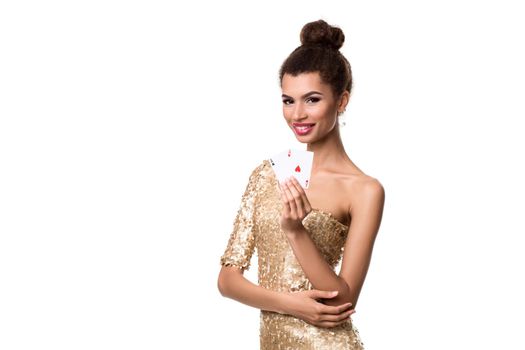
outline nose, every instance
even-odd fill
[[[292,114],[292,118],[294,122],[299,122],[307,117],[305,114],[303,106],[301,103],[296,103]]]

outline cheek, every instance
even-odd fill
[[[283,115],[285,119],[290,119],[292,117],[292,113],[290,109],[285,107],[282,108]]]
[[[320,105],[316,106],[313,106],[310,111],[310,115],[318,119],[323,119],[330,118],[331,112],[330,106],[324,105]]]

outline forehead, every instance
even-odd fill
[[[306,73],[301,73],[296,76],[293,76],[287,73],[283,75],[281,87],[284,94],[291,96],[300,96],[307,92],[314,90],[318,91],[324,94],[331,94],[330,86],[322,81],[319,72],[310,72]]]

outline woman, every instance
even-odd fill
[[[225,251],[220,260],[222,266],[218,280],[218,287],[222,295],[260,309],[260,349],[363,349],[364,345],[350,317],[353,313],[368,270],[374,243],[381,222],[385,193],[380,182],[359,169],[346,154],[339,134],[338,117],[344,111],[351,93],[352,78],[350,65],[339,51],[344,41],[342,29],[328,25],[323,19],[304,25],[300,35],[302,45],[295,49],[284,62],[279,72],[285,121],[300,142],[307,144],[307,150],[314,152],[309,189],[303,189],[294,177],[280,184],[268,160],[264,160],[252,171]],[[258,254],[258,286],[242,276],[244,271],[249,268],[251,256],[256,247]],[[339,275],[333,271],[342,257]]]

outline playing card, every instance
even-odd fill
[[[314,153],[310,151],[296,150],[291,149],[289,159],[290,172],[299,182],[304,189],[309,187],[312,165]]]
[[[291,150],[286,150],[281,152],[270,157],[269,160],[272,166],[272,168],[279,182],[281,182],[288,176],[289,166],[289,158],[288,154]]]
[[[292,149],[288,149],[273,156],[269,159],[277,178],[280,182],[288,177],[293,176],[296,178],[303,188],[308,188],[309,186],[314,152],[299,150]]]

